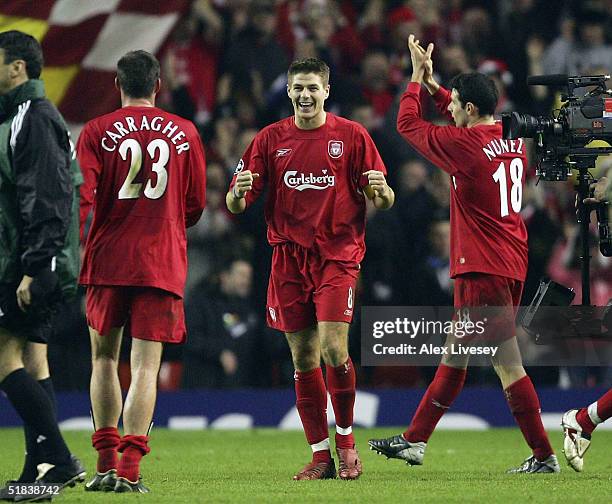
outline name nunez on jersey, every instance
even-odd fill
[[[492,140],[482,148],[488,159],[490,161],[497,156],[508,152],[513,153],[523,154],[523,139],[519,138],[518,140],[514,140],[494,139]]]
[[[302,191],[306,189],[322,190],[335,186],[335,175],[327,175],[327,170],[323,170],[323,175],[316,175],[312,173],[306,174],[298,172],[294,170],[289,170],[284,175],[284,183],[290,188],[298,191]]]
[[[148,117],[144,115],[137,123],[134,117],[126,116],[123,121],[117,121],[113,123],[116,132],[106,130],[104,135],[101,140],[101,145],[103,149],[109,152],[115,151],[120,140],[131,132],[146,131],[155,131],[160,132],[167,137],[175,146],[178,155],[189,149],[189,141],[180,142],[187,137],[183,130],[179,130],[179,126],[169,119],[164,126],[165,117],[159,116],[155,116],[149,121]]]

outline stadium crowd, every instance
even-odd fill
[[[262,198],[247,214],[235,217],[226,210],[224,199],[232,173],[246,148],[259,129],[293,113],[286,92],[286,68],[294,58],[320,57],[332,68],[331,90],[326,109],[362,123],[370,133],[388,169],[389,184],[396,192],[396,205],[387,213],[368,207],[367,252],[356,298],[359,305],[451,305],[454,285],[449,280],[449,176],[431,166],[402,140],[395,128],[399,97],[412,70],[406,41],[410,32],[426,43],[435,42],[438,81],[445,85],[457,73],[475,69],[493,77],[500,95],[497,113],[514,110],[535,115],[551,113],[559,98],[547,88],[526,86],[526,75],[557,73],[573,75],[609,74],[612,70],[612,11],[609,1],[500,0],[496,1],[425,0],[194,0],[188,13],[180,20],[161,53],[163,87],[159,106],[193,121],[201,132],[207,155],[207,207],[200,222],[189,232],[189,272],[186,296],[188,340],[184,347],[167,347],[160,376],[160,388],[206,387],[288,386],[293,383],[291,357],[281,335],[265,327],[265,298],[271,252],[266,240]],[[529,232],[529,267],[522,304],[529,304],[543,275],[576,289],[580,303],[580,279],[572,182],[539,183],[531,168],[523,197],[523,216]],[[63,309],[50,350],[52,372],[57,389],[87,389],[89,373],[89,345],[81,298]],[[612,368],[564,369],[545,367],[529,370],[536,384],[571,386],[612,385]],[[433,372],[426,368],[386,368],[360,368],[359,386],[417,386],[427,382]],[[605,306],[612,297],[612,262],[600,255],[594,242],[592,272],[592,303]],[[468,375],[468,383],[488,383],[497,380],[492,370],[473,368]],[[359,317],[352,326],[351,355],[359,363]],[[428,120],[441,120],[429,98],[422,96]],[[599,158],[595,177],[612,168],[612,159]]]

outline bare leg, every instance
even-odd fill
[[[316,327],[315,326],[293,333],[285,333],[286,338],[289,345],[295,370],[299,372],[308,372],[320,366],[321,354],[320,343]]]
[[[47,355],[47,344],[27,342],[25,347],[24,358],[24,366],[26,370],[34,379],[38,381],[46,379],[50,377]]]
[[[126,398],[123,419],[125,435],[138,435],[143,436],[147,435],[154,410],[157,391],[157,380],[162,354],[163,343],[133,338],[131,353],[131,384]]]
[[[499,344],[496,356],[492,358],[492,364],[505,390],[512,384],[524,377],[526,373],[522,365],[522,360],[516,336]]]
[[[329,322],[323,321],[318,323],[319,332],[321,344],[321,353],[324,361],[327,365],[335,367],[340,366],[347,362],[349,356],[348,351],[348,340],[349,324],[345,322]]]
[[[101,336],[94,328],[89,328],[92,352],[92,372],[90,386],[90,392],[94,421],[96,430],[107,427],[117,427],[121,413],[122,401],[120,385],[117,371],[123,328],[112,328],[107,335]]]

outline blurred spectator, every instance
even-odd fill
[[[498,59],[484,59],[478,66],[477,71],[489,76],[494,82],[498,92],[499,97],[495,113],[496,118],[499,118],[502,113],[514,111],[515,107],[513,103],[510,99],[507,92],[507,88],[512,85],[513,77],[509,71],[505,62]]]
[[[373,108],[375,126],[379,126],[394,100],[395,91],[390,84],[389,79],[389,62],[387,56],[381,51],[367,53],[362,63],[360,80],[362,93]]]
[[[521,305],[529,305],[537,290],[541,278],[547,276],[547,267],[556,244],[562,237],[562,228],[552,210],[552,205],[547,204],[545,191],[541,188],[536,187],[536,182],[534,178],[525,184],[523,194],[523,209],[521,214],[527,228],[528,236],[528,268]]]
[[[553,251],[548,270],[550,278],[559,283],[569,288],[573,288],[576,293],[573,304],[581,304],[582,298],[580,262],[581,246],[579,227],[576,223],[572,223],[566,229],[566,239],[556,245]],[[591,261],[591,304],[595,306],[605,306],[612,297],[612,258],[603,257],[599,251],[598,240],[596,235],[590,233],[589,238]]]
[[[59,391],[88,391],[91,371],[91,356],[90,343],[88,335],[88,328],[85,316],[85,309],[84,290],[80,288],[75,298],[63,304],[55,318],[53,326],[53,334],[48,347],[48,356],[54,387]]]
[[[251,290],[252,266],[244,260],[234,260],[221,269],[218,287],[211,289],[209,281],[198,286],[186,305],[187,328],[189,336],[184,348],[183,386],[187,388],[230,387],[246,387],[252,384],[252,367],[256,364],[253,358],[258,332],[261,328],[261,318],[253,309],[249,297]]]
[[[429,253],[421,267],[416,269],[412,287],[417,293],[422,302],[414,304],[425,304],[429,306],[453,306],[453,280],[449,277],[450,265],[450,225],[449,216],[442,211],[433,221],[430,227],[428,237]]]
[[[562,73],[570,75],[585,75],[598,68],[606,69],[609,73],[612,68],[612,46],[606,43],[605,27],[609,17],[593,12],[585,13],[578,29],[578,39],[576,35],[576,20],[567,17],[562,19],[560,34],[546,51],[543,56],[543,68],[546,73]]]
[[[482,60],[502,53],[500,46],[501,42],[501,37],[497,34],[490,14],[484,7],[471,7],[464,12],[461,23],[461,41],[472,66],[477,67]]]
[[[247,95],[254,93],[258,102],[265,102],[266,96],[277,79],[282,79],[288,65],[288,55],[276,40],[275,33],[277,20],[274,0],[254,0],[249,4],[247,16],[248,23],[229,45],[224,60],[224,72],[219,82],[218,95],[219,102],[223,104],[230,102],[235,95],[241,92]]]
[[[452,78],[460,73],[469,72],[471,69],[465,50],[460,44],[454,44],[438,49],[434,49],[440,51],[440,56],[442,63],[436,70],[439,74],[440,79],[443,85],[447,85]]]
[[[218,262],[231,255],[235,248],[239,247],[245,250],[249,249],[248,240],[237,237],[233,232],[235,225],[225,207],[224,200],[229,177],[226,171],[220,164],[212,162],[207,165],[207,205],[198,223],[189,229],[187,234],[189,243],[188,252],[189,273],[186,286],[186,297],[190,297],[190,292],[197,283],[208,280],[218,266]]]
[[[175,113],[193,121],[200,129],[208,124],[212,118],[212,113],[215,108],[218,65],[223,38],[223,19],[209,0],[196,0],[192,5],[191,11],[178,22],[172,33],[171,39],[165,49],[162,61],[164,91],[161,98]]]

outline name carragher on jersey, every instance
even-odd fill
[[[101,140],[101,145],[103,149],[109,152],[115,151],[120,140],[131,132],[146,131],[155,131],[160,132],[168,138],[175,146],[177,154],[189,150],[189,142],[183,140],[187,137],[183,130],[179,129],[178,125],[169,120],[164,124],[165,118],[161,116],[156,116],[150,119],[145,114],[137,122],[133,116],[126,116],[123,121],[117,121],[113,123],[115,132],[107,130]]]

